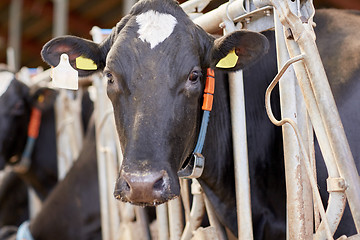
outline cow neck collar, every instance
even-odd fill
[[[31,163],[31,156],[34,148],[35,142],[38,137],[41,121],[41,117],[42,113],[40,109],[33,107],[31,113],[28,128],[27,140],[24,151],[20,159],[12,165],[12,168],[16,173],[23,174],[27,173],[30,167]]]
[[[178,176],[182,178],[196,178],[200,177],[203,171],[205,162],[205,158],[202,154],[202,150],[204,145],[208,124],[210,116],[210,111],[212,110],[214,89],[215,89],[215,79],[214,70],[208,67],[203,99],[203,103],[202,107],[203,113],[201,125],[197,143],[193,152],[191,155],[189,160],[186,166],[178,171]]]

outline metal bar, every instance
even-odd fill
[[[168,240],[169,238],[169,229],[168,212],[168,208],[167,203],[165,203],[156,207],[156,216],[158,235],[158,240]]]
[[[205,205],[207,214],[209,219],[210,225],[212,228],[213,226],[216,231],[218,240],[227,240],[227,236],[224,228],[220,223],[217,218],[214,210],[213,207],[208,199],[205,194],[203,194],[204,198]]]
[[[20,66],[20,62],[21,40],[21,20],[22,4],[22,0],[12,0],[11,3],[10,8],[10,12],[9,17],[10,15],[9,24],[9,34],[8,45],[9,43],[8,52],[8,62],[9,68],[13,71],[17,72],[19,70]]]
[[[243,73],[241,70],[233,73],[229,73],[229,80],[230,102],[231,111],[232,133],[233,143],[234,165],[236,200],[237,211],[238,231],[238,239],[253,239],[253,233],[251,209],[250,182],[248,160],[246,123],[245,102],[243,80]],[[225,26],[224,33],[226,34],[237,30],[236,26],[231,21],[225,21]]]
[[[103,239],[113,240],[117,238],[117,230],[120,224],[120,218],[117,210],[118,206],[117,202],[113,199],[113,182],[116,177],[118,166],[117,142],[114,138],[115,126],[112,107],[109,99],[106,94],[106,81],[99,75],[93,77],[93,81],[97,94],[96,101],[94,102],[95,108],[94,107],[96,132],[97,150],[100,194],[101,215],[102,227],[102,233]]]
[[[286,179],[287,209],[287,239],[307,239],[311,238],[313,230],[312,219],[312,200],[311,191],[306,191],[311,189],[307,180],[306,172],[300,161],[301,156],[295,133],[289,125],[282,125],[283,137],[283,143]],[[296,95],[298,86],[293,68],[290,67],[279,82],[279,87],[281,111],[282,118],[292,118],[297,124],[300,119],[296,116],[307,113],[297,111],[297,106],[304,101],[301,99],[297,99]],[[277,53],[278,65],[279,71],[289,58],[289,55],[286,48],[283,27],[278,18],[278,14],[274,14],[275,30]],[[296,10],[296,3],[293,3],[293,6]],[[301,123],[302,126],[306,125],[305,123]]]
[[[331,150],[330,144],[327,138],[324,126],[323,126],[320,114],[314,95],[309,78],[305,69],[305,66],[303,62],[298,62],[293,64],[293,66],[296,71],[297,77],[299,81],[300,87],[304,97],[306,106],[308,110],[319,144],[328,172],[330,178],[336,178],[340,177],[334,157]],[[330,192],[329,195],[328,205],[326,213],[331,233],[334,234],[341,219],[345,207],[346,199],[343,192]],[[301,53],[295,41],[288,39],[287,38],[286,42],[291,58]],[[322,222],[313,239],[325,239],[325,231],[324,222]]]
[[[199,227],[202,221],[203,217],[205,213],[205,206],[202,192],[201,187],[199,183],[196,179],[192,179],[192,183],[191,187],[193,196],[193,202],[189,218],[186,222],[186,224],[185,228],[181,237],[181,240],[189,240],[193,237],[193,232]]]
[[[123,6],[122,10],[122,14],[125,15],[129,13],[132,7],[138,0],[125,0]]]
[[[169,206],[168,212],[169,216],[170,236],[170,240],[177,240],[181,238],[181,236],[183,229],[183,221],[182,212],[181,201],[180,197],[172,200],[171,199],[168,203],[168,208]]]
[[[73,99],[68,93],[74,94],[63,89],[60,91],[55,103],[55,113],[56,131],[57,143],[58,165],[58,178],[63,179],[75,160],[76,160],[79,154],[82,147],[83,134],[82,130],[81,113],[81,102],[82,92],[77,92],[77,98]]]
[[[333,239],[332,235],[330,231],[328,222],[327,220],[325,211],[322,205],[320,194],[318,190],[316,181],[312,172],[311,165],[308,155],[306,151],[300,134],[295,122],[292,119],[288,118],[281,119],[280,121],[275,118],[272,112],[271,107],[270,101],[271,93],[273,89],[290,65],[301,60],[304,60],[304,55],[299,55],[288,60],[280,70],[268,87],[265,94],[265,103],[266,111],[268,115],[271,122],[277,126],[281,126],[287,123],[292,127],[296,135],[297,140],[300,147],[301,152],[304,158],[303,162],[305,166],[308,177],[309,177],[310,183],[314,193],[315,199],[318,204],[321,216],[323,221],[325,222],[326,234],[327,239]]]
[[[210,33],[213,33],[220,29],[219,26],[224,20],[224,19],[228,19],[227,14],[227,6],[229,2],[223,4],[217,8],[193,20],[195,24],[196,24],[200,26],[206,31]],[[234,18],[246,13],[246,12],[243,6],[243,0],[239,0],[231,3],[231,4],[228,8],[228,13],[231,19],[235,19]]]
[[[40,211],[42,207],[42,202],[39,197],[31,186],[29,186],[28,189],[29,213],[29,218],[33,220]]]
[[[189,221],[190,215],[190,200],[189,183],[190,179],[183,178],[179,178],[180,182],[181,197],[184,209],[185,219],[186,222]]]
[[[68,30],[68,0],[53,0],[54,4],[54,18],[53,33],[53,37],[56,37],[61,36],[66,34]]]
[[[248,162],[247,141],[245,107],[243,83],[243,76],[242,71],[237,71],[239,72],[229,74],[230,105],[231,107],[231,117],[233,137],[234,164],[237,208],[238,230],[238,239],[253,239],[251,211],[250,188],[250,182]]]
[[[301,52],[304,56],[304,61],[311,80],[315,98],[317,102],[323,123],[339,170],[340,175],[344,178],[349,187],[346,190],[346,194],[358,234],[360,231],[360,192],[357,190],[360,189],[360,179],[341,121],[326,75],[325,71],[322,65],[320,56],[316,45],[311,26],[302,23],[299,18],[287,10],[287,1],[272,1],[274,6],[278,11],[281,16],[280,18],[284,26],[291,29],[295,40],[298,44]]]
[[[148,240],[152,239],[151,238],[148,219],[144,208],[137,206],[135,206],[136,220],[137,223],[139,224],[140,228],[139,230],[142,231],[141,237],[142,236],[144,237],[140,239]],[[134,234],[135,236],[138,234]]]

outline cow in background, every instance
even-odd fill
[[[13,73],[2,67],[0,73],[0,169],[2,169],[7,166],[4,176],[4,180],[0,185],[0,226],[9,225],[19,226],[25,220],[29,218],[26,185],[31,186],[43,202],[58,182],[57,169],[57,159],[55,125],[54,108],[57,91],[44,87],[34,87],[30,88],[20,81],[16,79]],[[34,107],[41,111],[41,121],[39,131],[32,152],[27,161],[21,161],[28,137],[28,127],[30,120],[31,112]],[[86,132],[88,123],[93,110],[93,104],[89,97],[89,93],[86,90],[83,95],[82,104],[82,116],[84,132]]]
[[[34,239],[39,240],[50,240],[101,240],[101,225],[99,192],[96,151],[95,128],[94,124],[90,124],[81,153],[65,177],[53,190],[44,202],[41,210],[29,224],[28,230]],[[17,233],[17,228],[9,228],[0,232],[0,239],[13,239]]]
[[[238,31],[216,40],[192,22],[174,1],[144,0],[135,5],[130,13],[117,24],[112,33],[104,42],[98,45],[92,42],[72,36],[60,37],[52,40],[45,45],[42,52],[43,59],[52,66],[57,66],[61,53],[67,53],[74,68],[77,57],[82,56],[93,60],[99,69],[104,69],[104,73],[108,79],[108,95],[113,104],[116,123],[124,158],[114,193],[117,198],[137,205],[150,205],[163,203],[179,195],[179,185],[177,174],[194,149],[198,136],[202,113],[201,106],[206,68],[211,67],[215,69],[217,62],[233,50],[239,58],[234,66],[226,70],[233,71],[247,67],[253,63],[268,50],[268,42],[263,35],[245,31]],[[277,72],[274,45],[273,33],[265,33],[271,41],[270,54],[264,56],[258,65],[245,69],[245,98],[247,118],[248,149],[251,180],[252,206],[255,239],[285,239],[286,231],[285,187],[281,128],[273,126],[268,119],[264,106],[264,93],[267,86]],[[205,169],[199,180],[222,223],[231,229],[233,233],[237,234],[230,111],[228,83],[219,79],[216,83],[213,108],[203,152],[206,157]],[[350,12],[343,14],[330,11],[318,14],[318,41],[326,69],[344,64],[340,57],[352,56],[349,66],[343,66],[348,70],[340,76],[330,69],[329,80],[335,94],[349,139],[355,158],[359,155],[359,148],[353,145],[359,142],[359,125],[354,123],[360,119],[356,104],[340,104],[360,97],[358,62],[356,57],[349,46],[356,46],[358,31],[352,29],[360,23],[358,13]],[[280,116],[278,96],[273,96],[275,116]],[[339,15],[351,23],[346,25],[336,25]],[[80,76],[90,75],[94,72],[78,69]],[[339,234],[353,234],[351,229],[340,229]],[[343,49],[345,54],[335,54],[338,48]],[[326,187],[320,187],[324,196],[325,191]],[[343,39],[352,40],[346,43]]]
[[[6,164],[14,167],[20,177],[28,184],[32,186],[39,197],[42,201],[46,197],[57,182],[57,165],[55,125],[54,110],[53,106],[57,95],[56,91],[48,88],[42,88],[35,90],[29,88],[28,86],[16,79],[14,74],[8,71],[3,71],[1,80],[2,91],[0,97],[0,169],[4,168]],[[41,111],[41,122],[37,138],[34,145],[30,158],[30,162],[26,163],[21,169],[16,167],[19,163],[22,164],[21,160],[28,137],[28,126],[30,119],[31,112],[34,107]]]

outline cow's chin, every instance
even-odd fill
[[[130,204],[142,207],[154,207],[165,203],[174,199],[178,198],[180,196],[176,195],[170,196],[165,199],[155,199],[151,202],[144,202],[132,201],[126,198],[127,197],[122,197],[118,195],[115,196],[116,199],[126,203],[130,203]]]

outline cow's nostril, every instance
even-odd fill
[[[130,186],[128,182],[126,180],[125,182],[124,191],[130,191]]]
[[[164,184],[164,180],[162,176],[161,178],[156,181],[153,186],[153,190],[154,190],[158,191],[163,189]]]

